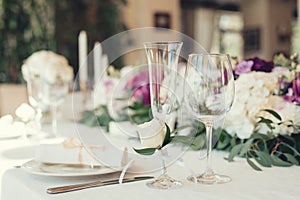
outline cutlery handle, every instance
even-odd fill
[[[100,186],[104,185],[104,183],[99,181],[97,182],[87,183],[72,185],[63,186],[50,188],[47,189],[47,193],[52,194],[56,194],[60,193],[69,192],[73,191],[80,190],[88,188]]]
[[[98,181],[94,182],[86,183],[71,185],[57,187],[49,188],[47,189],[47,193],[50,194],[56,194],[68,192],[80,190],[95,187],[109,185],[115,184],[119,184],[119,179],[113,179],[115,180],[102,181]],[[139,176],[141,177],[136,177],[123,179],[123,183],[138,181],[143,180],[154,178],[153,176]]]

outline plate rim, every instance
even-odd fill
[[[107,167],[99,169],[100,168],[95,168],[95,171],[87,172],[77,172],[69,173],[63,172],[59,173],[45,172],[37,170],[36,171],[36,166],[40,165],[41,164],[37,161],[33,159],[26,162],[21,165],[21,169],[31,174],[42,176],[61,177],[79,177],[88,176],[103,175],[112,173],[121,172],[122,171],[121,167],[118,169],[117,169],[113,167]],[[103,169],[110,169],[107,171],[103,172]],[[32,165],[31,167],[29,166]]]

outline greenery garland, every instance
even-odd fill
[[[241,139],[236,136],[232,136],[224,130],[215,130],[217,141],[213,148],[217,150],[228,151],[229,155],[225,159],[230,162],[234,161],[235,156],[245,158],[247,162],[254,170],[260,171],[263,169],[259,166],[267,167],[278,166],[283,167],[287,167],[300,164],[300,133],[300,125],[295,125],[291,122],[285,122],[281,121],[276,124],[284,123],[287,126],[293,126],[297,132],[291,135],[274,135],[270,132],[269,134],[254,133],[247,139]],[[177,132],[186,127],[179,127],[172,132],[168,129],[163,145],[157,148],[135,149],[137,153],[145,155],[151,155],[158,149],[162,148],[169,143],[179,143],[185,145],[189,145],[191,150],[200,150],[204,148],[206,139],[205,126],[200,122],[198,122],[193,125],[194,129],[190,134],[186,136],[176,135]],[[108,131],[110,121],[114,121],[110,116],[106,106],[103,105],[92,111],[85,111],[80,122],[90,126],[102,126]],[[142,104],[136,103],[128,108],[136,112],[131,116],[127,116],[120,121],[124,121],[129,119],[134,119],[137,124],[146,121],[150,121],[149,111],[150,107],[143,107]],[[274,123],[272,120],[266,118],[260,117],[260,121],[257,123],[264,123],[272,130]],[[264,110],[278,119],[281,119],[280,115],[274,111],[270,110]]]

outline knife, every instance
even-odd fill
[[[79,184],[71,185],[56,187],[48,188],[47,191],[48,194],[56,194],[74,191],[90,188],[95,187],[104,186],[108,185],[119,184],[119,179],[113,179],[115,180],[99,181],[94,182]],[[126,183],[131,182],[145,180],[150,179],[155,177],[152,176],[140,176],[138,177],[124,178],[122,182],[122,183]]]

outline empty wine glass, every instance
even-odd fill
[[[50,107],[52,116],[52,135],[49,137],[58,136],[57,126],[57,111],[59,106],[62,105],[68,93],[69,87],[69,83],[67,82],[60,81],[53,83],[49,83],[41,77],[39,76],[35,76],[31,75],[27,81],[27,86],[29,99],[29,103],[36,109],[40,116],[44,108]],[[40,121],[39,122],[39,126],[41,126]]]
[[[234,77],[229,56],[226,54],[191,54],[188,58],[188,63],[186,69],[185,76],[184,99],[189,112],[191,113],[194,118],[204,124],[206,128],[206,138],[207,158],[206,169],[204,173],[196,176],[196,182],[206,184],[225,183],[231,181],[230,177],[223,175],[219,175],[214,172],[212,168],[211,156],[212,146],[212,132],[214,124],[218,121],[223,119],[230,109],[234,99]],[[195,176],[189,176],[188,180],[195,182]]]
[[[176,84],[177,70],[179,55],[182,46],[182,42],[148,42],[144,44],[148,61],[149,75],[150,88],[151,108],[153,117],[160,121],[160,122],[165,123],[170,115],[176,107],[177,100],[175,90]],[[168,176],[165,164],[165,160],[164,157],[168,155],[166,149],[160,149],[161,156],[162,160],[162,171],[161,175],[153,181],[147,183],[147,186],[157,189],[165,189],[181,187],[182,183]]]

